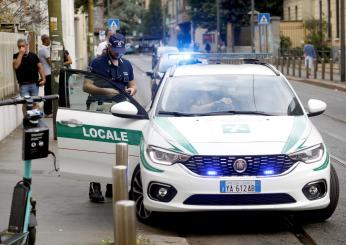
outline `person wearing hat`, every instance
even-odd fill
[[[89,69],[91,72],[102,76],[109,79],[113,82],[120,88],[126,91],[129,95],[134,96],[137,90],[136,83],[134,80],[133,68],[130,62],[122,57],[125,53],[125,37],[119,33],[109,36],[106,52],[92,60],[90,64]],[[83,85],[83,91],[88,93],[93,96],[94,95],[100,96],[113,97],[117,95],[118,91],[112,88],[99,87],[94,84],[91,80],[85,79]],[[101,189],[101,184],[97,182],[90,182],[89,197],[92,202],[103,202],[104,200]],[[106,197],[110,197],[112,192],[110,186],[112,185],[107,185]]]

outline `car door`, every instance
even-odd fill
[[[129,144],[129,165],[138,165],[139,147],[140,141],[142,137],[142,129],[148,122],[148,116],[144,108],[123,90],[107,79],[89,72],[69,69],[62,70],[60,74],[59,89],[60,98],[56,121],[59,159],[59,165],[62,173],[91,176],[96,180],[111,177],[111,169],[115,162],[115,143],[122,142]],[[111,108],[115,105],[123,105],[125,102],[137,111],[135,114],[125,114],[114,116],[111,112]],[[98,95],[85,92],[86,88],[86,84],[91,84],[98,88],[112,90],[116,95]]]

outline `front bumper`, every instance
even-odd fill
[[[299,163],[289,172],[280,176],[256,177],[252,176],[244,177],[208,177],[196,176],[180,164],[176,164],[169,166],[158,165],[150,162],[150,164],[163,170],[161,173],[152,171],[146,168],[142,164],[141,169],[142,180],[144,195],[144,204],[146,208],[153,211],[172,212],[201,211],[228,210],[266,210],[289,211],[299,211],[325,208],[329,203],[330,163],[322,169],[317,167],[322,165],[328,156],[325,156],[322,161],[311,164]],[[292,203],[268,204],[224,205],[209,205],[183,204],[187,199],[194,195],[201,195],[211,199],[216,195],[220,196],[231,195],[236,199],[238,194],[228,194],[220,193],[220,180],[261,180],[261,193],[255,195],[264,194],[273,198],[279,197],[278,194],[283,194],[291,197],[296,201]],[[178,192],[171,201],[165,202],[155,201],[148,196],[148,186],[152,181],[172,185]],[[327,185],[327,192],[324,197],[316,200],[308,200],[302,192],[303,187],[308,183],[317,180],[325,180]],[[255,194],[246,194],[250,196]]]

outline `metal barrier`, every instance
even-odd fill
[[[114,240],[116,245],[136,245],[136,227],[135,204],[133,201],[129,201],[127,172],[128,166],[128,145],[125,143],[117,143],[116,146],[116,160],[115,165],[112,170],[113,184],[112,192],[113,196],[113,214],[114,236]]]

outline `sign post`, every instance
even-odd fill
[[[260,48],[260,52],[263,52],[263,50],[264,49],[265,52],[268,52],[268,26],[270,23],[270,14],[268,13],[259,13],[258,15],[259,33]],[[263,48],[263,44],[264,44],[264,48]]]
[[[115,33],[117,29],[118,31],[120,27],[120,20],[118,19],[108,19],[107,21],[107,25],[109,29],[113,30]]]

